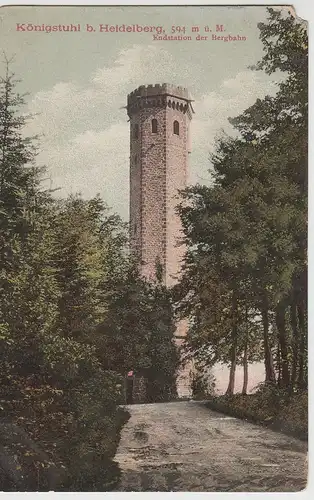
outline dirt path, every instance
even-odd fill
[[[201,403],[189,402],[170,403],[143,405],[135,405],[128,407],[131,417],[123,430],[120,445],[115,459],[119,462],[122,473],[122,478],[119,491],[253,491],[299,491],[305,487],[307,472],[306,459],[307,447],[306,443],[246,422],[217,413],[206,408]]]

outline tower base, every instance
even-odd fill
[[[175,340],[176,345],[180,352],[182,364],[179,369],[177,377],[176,384],[178,398],[191,398],[193,394],[192,395],[192,391],[193,369],[194,369],[193,362],[189,360],[184,362],[184,354],[183,350],[184,338],[180,337]]]
[[[178,398],[192,398],[193,394],[192,393],[191,374],[191,370],[187,367],[183,367],[185,368],[181,369],[178,375],[176,383],[177,389]]]

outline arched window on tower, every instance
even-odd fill
[[[179,123],[178,121],[174,121],[173,126],[173,132],[175,135],[179,135]]]
[[[152,133],[156,133],[158,132],[158,128],[157,119],[152,119]]]
[[[139,135],[139,126],[140,125],[136,124],[134,126],[134,131],[133,135],[135,139],[138,139]]]

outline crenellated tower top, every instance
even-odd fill
[[[145,107],[175,107],[182,112],[192,114],[193,110],[191,106],[192,101],[186,88],[166,83],[161,84],[149,85],[142,85],[130,93],[127,98],[127,112],[129,117],[135,114]]]

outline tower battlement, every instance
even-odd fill
[[[173,101],[168,100],[168,96],[176,100],[174,105],[180,106],[180,111],[186,112],[189,107],[190,98],[188,90],[181,86],[177,86],[166,83],[161,84],[149,85],[142,85],[130,93],[127,98],[127,108],[129,116],[138,112],[139,109],[145,107],[160,107],[173,106]],[[185,104],[181,102],[185,100]]]
[[[142,97],[147,97],[166,94],[167,95],[172,95],[176,97],[184,99],[189,100],[189,94],[187,89],[181,86],[177,86],[172,84],[166,83],[161,84],[154,84],[142,85],[133,91],[128,95],[128,99],[132,100],[133,98]]]

